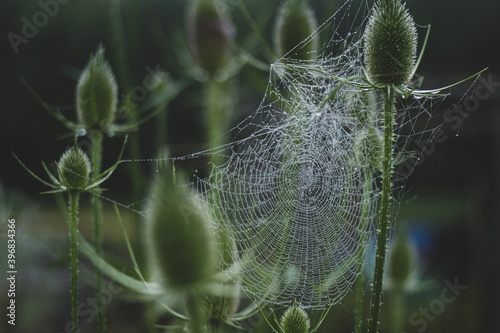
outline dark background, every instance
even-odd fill
[[[2,186],[0,236],[4,230],[6,219],[15,217],[18,221],[22,274],[19,278],[19,326],[13,332],[54,332],[69,319],[69,293],[60,285],[66,277],[65,239],[66,235],[64,220],[57,212],[54,197],[37,194],[45,188],[27,174],[10,154],[15,152],[36,174],[43,175],[41,161],[48,163],[58,159],[61,153],[72,141],[69,131],[41,108],[20,81],[22,76],[46,102],[65,108],[68,118],[74,118],[74,93],[78,74],[100,42],[106,45],[108,57],[113,67],[117,55],[111,46],[109,25],[104,2],[95,0],[74,0],[60,6],[58,13],[15,53],[6,35],[10,32],[21,34],[23,16],[32,21],[32,15],[41,10],[37,1],[2,0],[0,4],[0,106],[0,181]],[[418,249],[420,280],[432,281],[432,287],[422,287],[408,297],[409,315],[438,297],[446,279],[468,286],[462,294],[428,325],[425,332],[499,332],[500,264],[497,256],[500,251],[500,141],[499,86],[492,95],[481,102],[479,108],[467,116],[458,133],[445,124],[444,128],[452,138],[441,145],[412,176],[400,201],[399,220],[407,221]],[[483,77],[500,83],[499,53],[500,27],[500,3],[492,0],[466,1],[462,0],[408,1],[408,6],[418,25],[432,24],[431,36],[419,72],[425,78],[423,89],[447,85],[489,66]],[[159,25],[170,42],[184,38],[186,0],[149,0],[142,3],[141,11],[136,10],[134,1],[123,1],[125,32],[130,40],[140,40],[139,48],[131,49],[133,84],[140,84],[148,66],[155,68],[157,64],[177,77],[184,75],[171,50],[162,46],[151,32],[152,26]],[[169,107],[168,144],[179,155],[199,150],[203,145],[203,124],[200,107],[195,103],[200,87],[195,83]],[[246,67],[239,76],[240,90],[245,91],[238,113],[242,116],[253,111],[263,95],[262,84],[269,74]],[[142,307],[122,296],[110,305],[110,332],[123,330],[131,321],[130,331],[144,321]],[[249,0],[245,2],[251,15],[259,22],[271,21],[260,27],[271,45],[272,19],[279,5],[278,1]],[[348,304],[334,311],[320,331],[349,332],[353,317]],[[118,200],[125,200],[129,185],[126,174],[119,169],[106,185]],[[141,152],[145,158],[154,156],[156,151],[149,133],[154,125],[150,122],[141,127]],[[340,4],[329,1],[311,0],[320,22],[329,17]],[[109,139],[104,154],[104,166],[114,163],[122,138]],[[238,39],[252,33],[237,8],[231,11]],[[452,89],[452,95],[440,105],[440,113],[458,101],[470,83]],[[116,247],[116,257],[125,252],[119,233],[109,226],[109,249]],[[255,55],[265,61],[259,49],[255,47]],[[407,332],[416,332],[418,327],[409,325]],[[28,325],[28,321],[39,320],[39,326]],[[139,312],[136,319],[125,314]],[[141,165],[146,175],[150,165]],[[5,263],[4,256],[0,259],[2,272]],[[0,245],[4,251],[4,239],[0,238]],[[4,284],[0,293],[4,299]]]

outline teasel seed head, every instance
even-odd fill
[[[281,319],[281,327],[284,333],[308,333],[310,328],[310,320],[306,312],[295,303],[294,305],[287,309],[283,315]]]
[[[222,9],[221,5],[218,0],[195,0],[188,16],[188,31],[191,49],[194,56],[200,67],[211,73],[222,68],[232,55],[232,49],[231,40],[234,33],[234,27],[226,13]]]
[[[87,155],[79,148],[75,147],[71,147],[65,151],[58,162],[59,178],[60,182],[71,190],[80,190],[87,186],[91,169],[90,161]]]
[[[287,0],[281,7],[278,14],[275,31],[275,51],[280,58],[294,48],[314,33],[317,28],[317,22],[314,14],[311,8],[302,0]],[[309,41],[297,52],[289,57],[301,60],[307,60],[312,58],[318,47],[318,41],[316,37]]]
[[[79,122],[86,129],[102,128],[104,129],[113,122],[117,108],[118,98],[118,89],[115,77],[109,64],[104,57],[104,49],[101,45],[91,59],[80,77],[76,91],[76,98],[77,114]]]
[[[364,41],[365,66],[370,80],[375,84],[384,85],[406,85],[410,80],[414,70],[416,58],[417,42],[417,36],[415,23],[405,6],[400,0],[379,0],[370,18],[365,32]]]
[[[215,271],[216,265],[213,242],[209,228],[209,217],[202,208],[201,204],[190,190],[181,180],[177,180],[177,184],[174,184],[172,178],[161,175],[155,184],[148,207],[147,224],[148,228],[147,234],[151,255],[155,269],[166,288],[187,294],[191,293],[199,287],[203,287]]]

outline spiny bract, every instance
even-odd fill
[[[369,79],[375,84],[386,85],[404,85],[408,83],[413,73],[416,59],[417,39],[416,28],[413,19],[404,5],[400,0],[381,0],[377,4],[372,15],[369,20],[365,34],[365,45],[364,49],[365,57],[365,64]]]
[[[70,189],[81,189],[88,185],[91,166],[88,156],[79,148],[75,147],[71,147],[62,155],[58,164],[59,172],[59,177],[62,184]]]

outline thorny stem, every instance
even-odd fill
[[[75,333],[79,332],[78,325],[78,243],[77,239],[78,209],[78,204],[80,192],[76,191],[70,191],[69,194],[69,202],[70,224],[70,239],[71,247],[70,251],[71,263],[71,297],[72,319],[72,332]]]
[[[371,333],[377,333],[378,329],[378,322],[382,298],[382,287],[384,275],[384,266],[387,247],[388,229],[390,215],[391,193],[391,178],[392,168],[393,136],[395,97],[392,87],[388,87],[384,94],[384,148],[382,184],[381,205],[377,244],[372,297],[371,301],[369,331]]]
[[[95,194],[92,199],[94,223],[94,245],[96,253],[100,258],[102,255],[102,205],[101,198]],[[103,291],[102,274],[101,270],[96,267],[95,277],[96,289],[98,329],[98,332],[106,332],[106,326],[105,311],[102,302]],[[96,177],[101,173],[102,153],[102,133],[99,131],[93,131],[90,135],[92,146],[92,176]]]

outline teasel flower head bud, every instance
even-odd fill
[[[114,120],[118,101],[118,89],[115,77],[109,64],[104,57],[104,49],[101,45],[95,54],[91,58],[87,66],[81,74],[76,90],[76,102],[77,114],[79,122],[86,130],[90,129],[99,128],[104,129],[110,125]]]
[[[290,55],[291,58],[302,60],[307,60],[313,58],[314,54],[318,47],[318,42],[317,38],[310,37],[317,28],[317,22],[314,14],[311,8],[302,0],[287,0],[282,6],[279,11],[276,23],[275,34],[275,51],[280,58],[296,47],[302,42],[308,38],[313,38],[307,42],[296,52]]]
[[[407,233],[405,224],[399,225],[389,253],[388,276],[393,284],[403,286],[408,279],[415,265],[415,252]]]
[[[88,156],[79,148],[75,147],[71,147],[63,153],[58,163],[59,177],[60,183],[70,190],[80,190],[87,186],[89,182],[89,177],[91,170],[91,165]]]
[[[412,17],[403,3],[399,0],[379,0],[375,7],[367,25],[364,38],[364,45],[365,65],[368,76],[372,83],[385,86],[390,85],[407,85],[413,74],[416,60],[417,42],[416,26]]]
[[[226,63],[232,56],[232,37],[234,33],[234,29],[233,25],[219,0],[194,0],[188,16],[188,31],[190,43],[190,47],[194,56],[200,67],[211,73],[219,69],[223,68]]]
[[[280,325],[284,333],[308,333],[310,328],[310,321],[309,317],[305,311],[294,303],[294,305],[288,308],[282,316]]]
[[[147,217],[147,236],[150,248],[150,253],[154,268],[159,275],[161,282],[166,288],[186,294],[191,294],[206,284],[216,270],[215,251],[212,236],[209,229],[209,217],[202,207],[200,203],[188,187],[178,180],[176,185],[171,178],[162,175],[156,182],[149,201]]]

